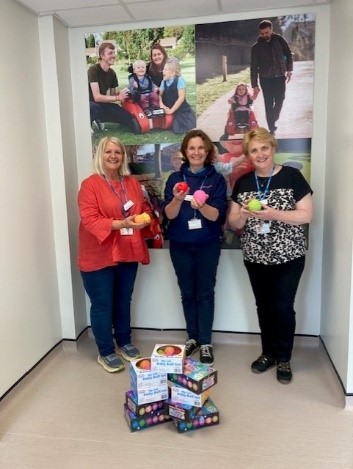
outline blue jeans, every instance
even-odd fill
[[[99,352],[101,356],[106,356],[114,352],[115,348],[113,338],[114,337],[119,347],[123,346],[131,342],[130,311],[131,302],[138,265],[137,261],[129,263],[120,263],[117,265],[90,272],[81,272],[84,287],[91,301],[90,316],[92,329]],[[114,330],[113,336],[112,326]]]
[[[262,353],[266,355],[274,358],[279,362],[286,362],[291,359],[296,325],[296,314],[294,308],[294,303],[297,290],[302,273],[304,269],[305,261],[304,256],[282,264],[271,265],[257,264],[244,261],[245,266],[247,269],[254,294],[256,302],[259,324],[261,332],[262,349]]]
[[[170,240],[170,255],[177,278],[181,294],[182,305],[185,319],[188,338],[197,340],[201,344],[211,344],[212,329],[214,317],[216,276],[219,259],[221,251],[221,245],[219,240],[210,241],[206,243],[181,243]]]

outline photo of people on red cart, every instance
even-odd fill
[[[184,136],[192,129],[200,129],[206,133],[214,144],[216,158],[214,164],[216,171],[225,177],[228,199],[236,181],[253,168],[249,159],[243,152],[243,138],[247,132],[260,127],[266,128],[276,139],[279,145],[276,157],[279,165],[296,167],[310,181],[316,15],[306,13],[246,20],[95,33],[85,34],[85,43],[91,139],[93,152],[101,138],[107,135],[118,138],[126,148],[131,173],[138,179],[158,218],[167,244],[163,211],[164,186],[168,176],[182,165],[180,147]],[[239,240],[234,232],[225,224],[223,248],[239,249]],[[150,243],[150,247],[162,247],[159,238]]]

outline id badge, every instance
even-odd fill
[[[128,200],[123,206],[125,212],[127,212],[134,204],[132,200]]]
[[[133,229],[131,228],[124,228],[120,229],[120,234],[124,236],[129,236],[133,235]]]
[[[187,194],[184,199],[185,201],[189,201],[190,202],[192,200],[193,196],[189,194]]]
[[[266,234],[270,233],[270,222],[261,222],[257,225],[256,229],[257,233],[258,234],[263,235],[261,234]]]
[[[201,219],[195,218],[188,221],[188,226],[189,230],[199,229],[203,228],[202,227]]]

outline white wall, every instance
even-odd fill
[[[330,61],[328,101],[327,163],[324,202],[325,206],[324,237],[324,253],[322,287],[322,321],[321,334],[331,357],[348,393],[353,393],[353,331],[352,280],[353,188],[353,159],[352,155],[353,141],[352,125],[353,121],[353,90],[352,86],[353,64],[352,52],[353,36],[353,3],[349,0],[333,0],[331,7],[331,24],[327,32],[327,41],[330,41]]]
[[[62,338],[57,280],[50,179],[48,162],[39,36],[37,18],[18,4],[8,0],[2,0],[1,5],[0,25],[1,61],[0,86],[0,122],[1,160],[0,183],[1,217],[0,263],[0,396],[37,362],[52,347]]]
[[[316,214],[310,230],[310,247],[307,258],[307,265],[297,296],[296,309],[298,314],[297,333],[320,335],[322,245],[323,205],[325,166],[325,146],[326,106],[322,99],[322,92],[315,94],[315,105],[318,109],[314,116],[314,128],[315,138],[312,155],[312,180],[317,208]],[[181,311],[179,292],[167,249],[159,252],[152,251],[152,265],[140,268],[138,276],[133,303],[134,307],[133,325],[140,327],[167,328],[184,328],[185,325]],[[258,327],[253,298],[240,251],[223,250],[218,272],[216,292],[216,309],[214,329],[228,331],[257,332]],[[172,24],[186,24],[188,20],[170,20],[164,24],[160,22],[156,24],[112,25],[92,28],[77,28],[69,30],[73,92],[75,105],[74,109],[79,182],[91,173],[91,149],[89,119],[87,74],[84,50],[84,33],[101,32],[121,29],[142,28]],[[295,8],[253,13],[238,15],[226,15],[215,18],[200,18],[197,23],[216,21],[228,21],[316,11],[317,18],[318,37],[326,37],[329,17],[329,9],[327,5],[314,8]],[[327,90],[327,85],[329,43],[318,39],[316,45],[315,70],[315,90]]]
[[[96,28],[67,30],[53,18],[41,18],[38,22],[36,17],[20,6],[8,0],[2,0],[0,21],[0,38],[2,45],[2,72],[0,76],[0,139],[2,143],[2,170],[0,174],[0,195],[2,203],[2,226],[0,248],[0,396],[55,344],[62,338],[75,338],[86,324],[82,283],[76,270],[77,215],[76,196],[79,182],[91,172],[91,153],[87,83],[83,35],[89,31],[118,29],[118,25]],[[267,16],[316,11],[317,17],[317,35],[315,69],[314,118],[314,134],[312,152],[312,180],[315,202],[315,217],[310,229],[310,246],[306,268],[297,299],[298,333],[322,335],[332,359],[348,392],[353,392],[352,287],[352,212],[349,204],[352,200],[351,176],[353,160],[351,156],[352,92],[349,81],[353,66],[349,45],[352,41],[352,5],[350,0],[333,0],[330,38],[330,7],[322,5],[315,8],[267,11],[249,15],[226,16],[215,18],[200,18],[198,22],[239,20]],[[179,293],[167,250],[151,252],[152,264],[139,270],[134,301],[134,327],[183,328],[184,324],[180,309]],[[223,251],[218,274],[215,329],[234,331],[258,331],[252,296],[239,251]],[[331,41],[331,59],[329,75],[329,54]],[[328,92],[328,77],[333,85]],[[339,202],[347,199],[346,207]],[[183,23],[171,20],[169,24]],[[326,143],[328,158],[326,169]],[[143,24],[132,27],[147,27]]]

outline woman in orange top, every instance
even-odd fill
[[[118,355],[129,361],[141,356],[137,348],[131,344],[130,305],[139,262],[149,264],[149,253],[141,230],[149,224],[135,222],[135,215],[151,211],[150,205],[144,198],[140,184],[130,173],[124,147],[118,139],[111,137],[105,137],[99,142],[93,161],[93,174],[83,181],[78,196],[80,218],[78,263],[85,289],[91,301],[90,317],[92,329],[99,352],[98,361],[108,372],[115,372],[124,370],[124,365]],[[114,337],[118,347],[115,351]]]

